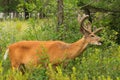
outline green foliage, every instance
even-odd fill
[[[18,1],[16,0],[8,0],[10,1],[6,0],[0,0],[0,12],[5,12],[18,11],[16,10],[18,3]]]
[[[102,13],[97,15],[99,18],[98,20],[100,20],[99,22],[100,24],[102,23],[105,28],[106,26],[109,31],[108,32],[107,30],[108,34],[113,32],[114,33],[116,37],[113,38],[115,39],[114,42],[116,41],[119,45],[120,44],[120,40],[119,42],[120,36],[120,22],[119,24],[120,18],[119,19],[120,15],[120,5],[117,4],[120,4],[120,0],[78,0],[78,5],[82,8],[90,10],[91,15],[93,13],[93,12],[97,13],[100,12]],[[96,16],[94,15],[92,15],[92,16]],[[101,16],[101,20],[100,19]]]
[[[75,60],[70,60],[70,61],[65,68],[60,66],[57,66],[56,69],[49,65],[48,69],[46,69],[40,65],[38,67],[26,66],[27,68],[26,73],[27,74],[23,75],[18,71],[12,71],[10,68],[10,62],[3,61],[0,65],[0,75],[5,75],[0,77],[1,79],[2,80],[6,79],[7,80],[11,80],[9,79],[16,80],[21,80],[19,79],[30,80],[54,80],[90,80],[88,79],[98,80],[102,79],[103,80],[111,80],[115,79],[119,80],[120,79],[120,75],[119,71],[120,67],[120,46],[117,45],[113,42],[114,40],[115,39],[112,40],[112,36],[117,35],[113,33],[108,37],[107,34],[108,32],[110,35],[108,28],[106,27],[102,33],[103,34],[100,34],[103,38],[105,42],[104,42],[102,46],[87,46],[89,47],[81,56],[74,59]],[[1,42],[1,46],[5,49],[6,45],[9,45],[7,44],[11,43],[11,35],[14,36],[15,42],[21,40],[48,40],[52,39],[54,40],[61,39],[59,35],[66,34],[67,36],[63,39],[64,41],[73,42],[77,40],[77,39],[81,37],[80,32],[79,34],[79,29],[78,25],[75,26],[78,28],[75,28],[70,24],[68,31],[64,32],[62,29],[60,33],[55,32],[55,27],[54,20],[50,19],[38,20],[31,19],[23,23],[22,21],[22,23],[19,21],[11,22],[13,21],[2,22],[0,27],[2,36],[1,37],[3,38],[1,38],[3,42]],[[109,41],[111,41],[114,43],[110,44],[109,46],[108,38],[110,38]],[[97,22],[93,24],[99,26],[100,24],[98,24]],[[77,23],[76,19],[73,23],[78,24]],[[71,30],[74,28],[76,31]],[[4,53],[5,50],[4,49],[2,53]],[[6,34],[4,34],[8,32],[10,33]],[[14,35],[11,34],[15,33],[14,34]],[[102,24],[103,22],[100,23]],[[7,31],[10,30],[12,31]]]
[[[27,78],[27,79],[32,80],[48,80],[47,74],[46,73],[46,69],[40,65],[36,67],[30,66],[28,66],[26,72],[28,73],[24,73],[29,75]]]
[[[8,80],[27,80],[28,79],[28,75],[24,75],[24,77],[21,72],[12,70],[9,70],[7,74],[6,76],[5,74],[5,79]],[[3,80],[4,80],[4,79],[3,78]]]
[[[49,77],[49,80],[69,80],[69,77],[66,75],[64,75],[60,67],[56,67],[56,71],[54,70],[50,64],[49,63],[48,72],[47,73]]]
[[[20,21],[3,21],[5,22],[0,22],[0,26],[1,24],[0,29],[0,47],[1,45],[3,49],[4,48],[10,44],[20,40],[23,39],[21,37],[24,32],[23,30],[26,28],[27,28],[28,25],[24,22]]]
[[[102,27],[103,27],[103,31],[100,33],[98,34],[102,36],[102,40],[105,42],[104,45],[105,46],[107,46],[114,45],[118,37],[117,38],[118,33],[119,32],[114,29],[111,29],[111,25],[108,24],[111,24],[112,18],[111,16],[106,14],[107,13],[104,14],[100,12],[96,12],[96,14],[94,14],[94,18],[95,17],[93,21],[94,21],[93,24],[93,26]],[[104,18],[105,17],[107,18]]]
[[[119,5],[116,5],[120,3],[120,1],[118,0],[99,0],[101,1],[97,0],[98,1],[94,0],[78,0],[78,5],[87,5],[85,4],[90,5],[94,7],[101,8],[112,11],[112,10],[115,11],[119,11],[120,8]],[[107,4],[107,5],[106,6],[106,4]],[[115,9],[117,10],[114,10]]]
[[[42,21],[40,20],[41,21],[33,19],[29,19],[29,23],[28,21],[29,26],[25,31],[25,36],[24,34],[23,39],[28,40],[47,40],[54,39],[55,35],[56,35],[54,31],[55,29],[55,24],[53,24],[52,20],[46,19]],[[50,23],[48,23],[49,20]]]
[[[17,0],[19,1],[19,5],[18,3],[16,10],[17,9],[18,12],[24,12],[24,8],[26,8],[29,13],[35,14],[40,13],[40,15],[44,14],[48,16],[50,16],[54,14],[55,14],[56,10],[56,4],[57,4],[55,0],[25,0],[27,1],[23,0]]]

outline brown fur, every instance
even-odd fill
[[[36,65],[41,61],[38,61],[40,57],[43,57],[41,56],[46,55],[46,58],[48,55],[49,62],[53,64],[56,64],[60,62],[60,61],[64,61],[65,59],[69,59],[74,58],[81,54],[83,50],[84,50],[88,43],[86,43],[84,38],[82,38],[82,39],[76,42],[71,44],[65,43],[61,41],[23,41],[15,43],[9,46],[9,55],[12,66],[12,67],[17,68],[18,68],[20,64],[29,64],[30,62],[34,65]]]

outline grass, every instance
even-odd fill
[[[0,45],[2,50],[0,56],[0,80],[120,80],[120,46],[114,43],[111,44],[107,42],[104,42],[102,46],[88,46],[88,48],[82,55],[72,60],[71,59],[65,68],[60,65],[56,67],[56,69],[51,66],[51,64],[49,64],[48,69],[45,68],[40,65],[36,67],[34,67],[30,66],[25,75],[22,75],[21,72],[17,71],[11,70],[10,65],[9,59],[8,59],[5,61],[3,61],[3,56],[6,49],[9,44],[19,41],[24,40],[61,40],[68,42],[73,42],[77,40],[81,37],[80,33],[78,32],[79,30],[75,24],[76,29],[71,25],[75,25],[73,24],[69,25],[70,30],[66,31],[61,30],[61,32],[59,33],[55,32],[55,28],[56,26],[53,20],[50,19],[38,20],[31,19],[27,21],[21,21],[17,20],[13,21],[6,21],[0,22]],[[107,41],[106,39],[105,30],[102,34],[105,41]],[[64,34],[65,36],[64,38],[61,38],[61,36],[63,37]],[[76,31],[71,30],[74,28],[75,30]],[[72,21],[75,22],[77,21]]]

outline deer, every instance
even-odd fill
[[[34,41],[21,41],[14,43],[9,46],[8,47],[4,55],[4,59],[5,61],[7,57],[9,54],[9,58],[11,63],[11,67],[15,69],[17,69],[19,68],[21,64],[28,65],[30,62],[32,66],[42,64],[42,60],[44,60],[46,58],[49,60],[49,63],[54,64],[52,65],[57,64],[58,64],[62,62],[63,61],[71,59],[74,59],[83,53],[83,52],[87,47],[88,44],[99,45],[103,44],[101,42],[101,38],[99,36],[95,35],[95,34],[99,32],[103,29],[102,27],[98,28],[94,28],[96,29],[92,30],[92,23],[89,22],[89,21],[85,23],[85,22],[89,17],[89,16],[84,14],[82,17],[79,13],[78,15],[78,22],[80,26],[80,31],[83,35],[83,37],[77,41],[72,43],[66,43],[62,41],[57,40],[55,41],[36,41],[38,40]],[[40,59],[41,56],[42,59]],[[44,57],[45,55],[46,57]]]

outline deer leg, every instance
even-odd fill
[[[25,65],[21,63],[16,62],[12,62],[12,69],[15,70],[20,70],[22,73],[23,75],[25,72]]]
[[[25,74],[25,65],[24,64],[20,64],[19,68],[18,69],[23,73],[21,74]]]
[[[20,64],[16,62],[13,61],[11,62],[13,71],[14,69],[18,69],[18,68]]]

